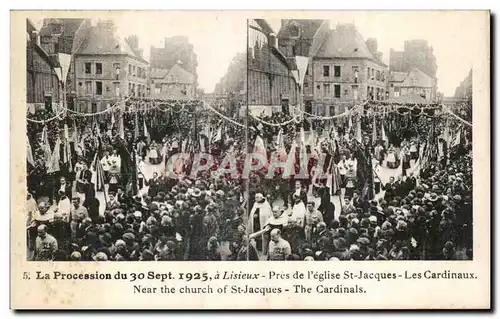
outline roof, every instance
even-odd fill
[[[394,71],[390,73],[390,81],[393,82],[403,82],[406,77],[409,74],[406,72],[398,72]]]
[[[189,84],[193,84],[195,80],[194,76],[190,72],[186,70],[179,64],[175,64],[170,70],[164,69],[151,69],[150,76],[151,79],[163,79],[165,84],[166,83]],[[171,81],[169,76],[173,76],[176,80]]]
[[[125,38],[120,35],[117,29],[112,22],[105,22],[99,22],[94,26],[86,24],[84,28],[81,33],[75,35],[75,41],[73,42],[79,42],[76,37],[82,37],[80,45],[75,53],[81,55],[102,55],[106,54],[125,55],[133,57],[142,61],[146,62],[143,58],[137,55],[125,39]]]
[[[150,78],[161,79],[165,77],[165,75],[170,71],[167,69],[151,69],[150,74],[149,72]]]
[[[62,32],[62,36],[74,36],[76,32],[84,20],[85,19],[63,18],[59,18],[55,19],[51,18],[47,18],[43,20],[43,25],[40,30],[40,36],[48,36],[52,35],[52,30],[49,28],[49,24],[58,23],[63,25]]]
[[[336,29],[332,29],[318,51],[315,57],[324,58],[356,58],[369,59],[385,66],[381,61],[375,58],[368,48],[362,36],[358,31],[353,24],[338,24]]]
[[[428,102],[426,99],[415,93],[410,93],[405,95],[394,97],[388,100],[390,102],[396,102],[410,104],[427,104]]]
[[[312,39],[316,32],[323,22],[325,20],[318,19],[314,20],[308,19],[292,19],[287,21],[289,22],[285,26],[280,29],[278,33],[278,38],[285,38],[291,36],[289,26],[296,25],[300,26],[301,32],[301,37],[308,38]]]

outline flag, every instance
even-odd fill
[[[105,186],[105,181],[104,172],[101,163],[96,153],[94,158],[94,162],[92,166],[93,167],[92,176],[92,184],[93,182],[95,192],[105,191],[104,184]]]
[[[64,127],[64,133],[65,143],[64,148],[65,146],[64,153],[64,158],[63,162],[65,163],[69,163],[68,166],[69,171],[71,172],[72,170],[72,155],[70,142],[71,140],[69,137],[69,129],[67,124],[65,124]]]
[[[461,140],[461,131],[459,130],[457,134],[455,136],[452,142],[451,143],[451,147],[455,147],[459,145]]]
[[[361,120],[358,120],[357,124],[356,135],[356,140],[360,143],[362,143],[362,137],[361,124]]]
[[[112,131],[115,125],[115,119],[114,112],[111,112],[111,131]]]
[[[386,144],[386,148],[388,144],[388,139],[386,135],[385,130],[383,123],[382,122],[381,138],[384,142]]]
[[[451,137],[449,123],[449,121],[447,120],[445,128],[443,132],[442,137],[446,143],[446,147],[448,148],[450,147]]]
[[[205,143],[204,139],[201,135],[199,138],[200,147],[200,151],[202,152],[206,152]]]
[[[307,145],[310,145],[312,147],[316,145],[315,141],[316,141],[317,137],[316,139],[316,131],[312,130],[309,132],[309,136],[308,140]]]
[[[51,173],[56,172],[60,170],[59,164],[60,156],[60,147],[61,141],[59,137],[58,137],[55,144],[53,152],[51,155],[49,162],[49,167],[48,165],[47,173]]]
[[[374,115],[373,120],[373,126],[372,141],[373,142],[377,141],[376,123],[376,120]]]
[[[331,195],[335,195],[341,187],[341,178],[340,173],[338,167],[335,163],[333,163],[332,172],[332,176],[331,183],[330,187],[331,191]],[[327,182],[329,182],[330,179],[329,178]]]
[[[48,134],[46,126],[45,125],[42,131],[42,146],[44,153],[44,160],[45,166],[48,170],[51,166],[51,163],[52,153],[48,138]]]
[[[149,144],[150,140],[150,136],[147,128],[146,121],[145,119],[144,122],[144,135],[146,138]]]
[[[300,137],[299,145],[302,146],[300,147],[305,146],[305,132],[302,126],[300,129],[299,139]]]
[[[124,129],[124,122],[123,115],[121,115],[119,120],[119,124],[117,125],[119,125],[118,129],[120,138],[123,139],[125,138]]]
[[[35,166],[35,163],[32,150],[31,144],[28,137],[27,138],[27,162],[33,166]]]
[[[73,123],[73,128],[72,141],[75,145],[75,147],[77,142],[78,144],[78,131],[75,119]]]
[[[281,127],[278,133],[277,140],[277,146],[278,150],[283,150],[285,149],[283,133],[283,129]]]
[[[292,144],[289,153],[287,157],[287,162],[291,167],[290,173],[291,175],[295,175],[295,169],[296,153],[297,143],[294,139],[292,142]]]
[[[222,140],[222,128],[220,125],[219,128],[218,128],[216,133],[215,134],[212,138],[212,142],[215,143],[216,143]]]
[[[67,124],[64,124],[64,146],[63,159],[63,163],[67,163],[69,159],[68,153],[67,151],[67,147],[69,144],[69,132]]]
[[[134,129],[135,138],[137,139],[139,135],[139,126],[138,121],[139,123],[138,116],[138,112],[136,112],[135,115],[135,131]]]

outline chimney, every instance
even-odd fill
[[[272,48],[273,47],[277,48],[277,39],[276,34],[272,33],[269,36],[269,44]]]
[[[32,31],[31,35],[31,39],[32,43],[35,43],[36,45],[40,46],[40,37],[38,35],[38,31]]]

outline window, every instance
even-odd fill
[[[347,99],[348,93],[348,89],[344,89],[344,95]]]
[[[157,94],[161,93],[161,87],[155,87],[154,91],[156,95]]]
[[[371,80],[374,80],[375,75],[375,71],[372,67],[371,72]]]
[[[102,74],[102,63],[96,63],[96,74]]]
[[[381,80],[381,75],[379,70],[377,70],[376,73],[376,80],[379,81]]]
[[[85,74],[91,74],[92,72],[92,70],[91,65],[93,65],[89,62],[88,62],[84,64],[85,72]]]
[[[102,95],[102,87],[103,89],[102,83],[101,81],[96,81],[96,95]]]
[[[133,69],[133,75],[136,76],[136,66],[133,66],[132,71]]]
[[[129,74],[132,74],[132,66],[133,65],[129,64]]]
[[[97,104],[95,103],[91,103],[91,112],[93,113],[97,113]]]
[[[394,87],[394,85],[395,84],[391,83],[391,87]]]
[[[341,66],[334,66],[334,76],[336,77],[340,77],[341,75]]]
[[[85,84],[85,89],[86,94],[92,94],[92,82],[90,81],[86,81]]]
[[[323,84],[323,96],[326,97],[330,96],[331,93],[330,88],[330,84]]]
[[[324,65],[323,68],[323,76],[325,77],[329,77],[330,75],[330,67],[328,65]]]
[[[115,69],[120,68],[120,63],[113,63],[113,68]]]
[[[341,86],[337,84],[335,85],[334,86],[334,94],[335,98],[340,98],[341,96]]]

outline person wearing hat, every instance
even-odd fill
[[[160,182],[158,177],[158,173],[157,172],[153,172],[152,178],[149,180],[145,182],[145,185],[149,187],[148,190],[148,196],[150,197],[154,197],[158,194],[160,186]]]
[[[257,251],[254,246],[249,240],[247,235],[243,235],[242,238],[242,242],[238,251],[237,254],[236,260],[241,261],[258,261],[259,257]]]
[[[102,252],[99,252],[92,258],[96,261],[108,261],[108,255],[107,257],[106,253]]]
[[[345,260],[350,260],[351,258],[351,254],[349,250],[347,248],[347,244],[346,240],[342,237],[340,237],[333,240],[333,243],[335,251],[332,253],[332,257],[338,258],[338,259],[342,261]]]
[[[108,232],[106,232],[104,233],[99,235],[99,240],[102,247],[106,252],[108,256],[112,256],[115,254],[116,250],[116,249],[114,246],[112,235]]]
[[[154,255],[152,251],[148,249],[144,249],[140,254],[139,259],[139,261],[154,261]]]
[[[82,257],[81,253],[77,251],[75,251],[71,253],[70,258],[71,261],[81,261]]]

